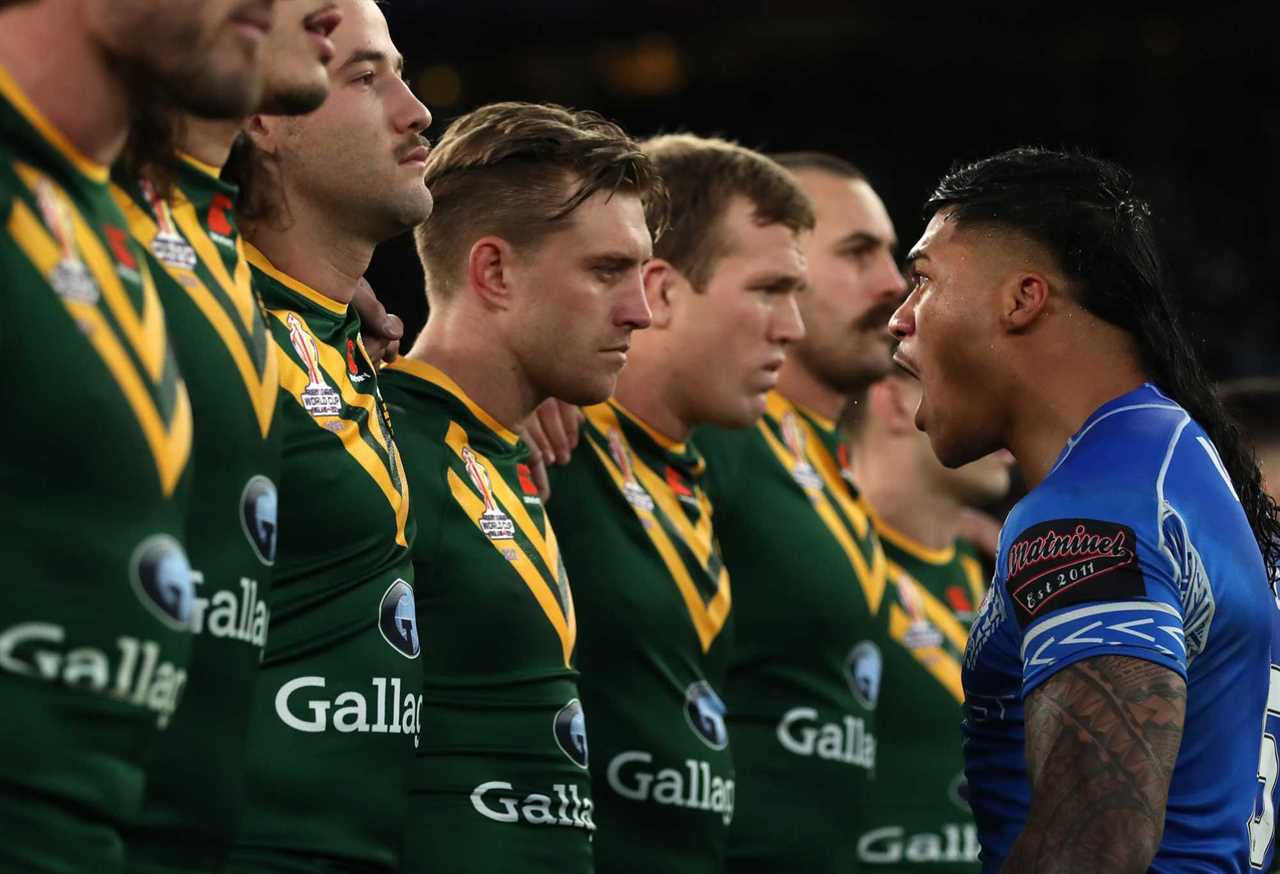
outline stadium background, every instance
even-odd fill
[[[1058,4],[908,0],[886,3],[819,0],[467,0],[457,3],[393,0],[385,7],[394,38],[407,59],[406,77],[434,114],[433,139],[460,113],[501,98],[548,101],[601,111],[637,136],[679,130],[724,135],[766,151],[822,148],[861,165],[888,205],[905,252],[924,226],[919,207],[938,177],[957,159],[973,159],[1017,144],[1082,147],[1129,167],[1154,208],[1168,280],[1205,363],[1216,378],[1280,374],[1280,88],[1280,68],[1261,4],[1215,4],[1174,12],[1137,4],[1116,4],[1106,11]],[[379,294],[415,335],[425,318],[422,279],[409,237],[382,246],[369,275]]]

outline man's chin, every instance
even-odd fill
[[[328,95],[328,81],[326,76],[321,81],[309,84],[295,84],[275,83],[268,81],[258,112],[268,115],[297,116],[309,114],[323,105]]]

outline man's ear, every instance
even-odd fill
[[[278,151],[280,138],[282,134],[285,121],[284,117],[256,114],[248,117],[244,122],[243,130],[256,148],[265,153],[274,155]]]
[[[1010,277],[1001,298],[1001,322],[1007,331],[1015,333],[1027,330],[1048,310],[1050,298],[1050,278],[1044,274],[1035,272],[1019,272]]]
[[[515,265],[515,254],[510,244],[500,237],[486,236],[476,241],[469,251],[466,273],[469,292],[477,296],[487,309],[509,310],[513,303],[514,292],[512,271]]]
[[[669,262],[660,258],[653,258],[642,266],[642,279],[647,303],[651,313],[651,329],[664,329],[670,326],[672,319],[673,299],[687,290],[692,290],[684,276]]]

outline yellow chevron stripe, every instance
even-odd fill
[[[512,565],[536,600],[561,641],[564,664],[570,667],[576,636],[576,627],[572,606],[567,619],[561,612],[558,599],[554,593],[556,587],[548,586],[544,577],[515,540],[504,540],[500,545],[483,534],[479,520],[485,508],[484,504],[453,470],[449,469],[446,476],[454,498],[492,547]]]
[[[938,628],[957,650],[963,651],[967,643],[968,633],[964,626],[956,619],[951,608],[938,599],[931,593],[912,575],[892,560],[887,560],[888,573],[895,581],[900,575],[906,577],[914,587],[915,594],[918,595],[928,619],[934,626]]]
[[[157,405],[125,348],[97,307],[89,304],[62,299],[69,314],[86,328],[86,337],[104,362],[132,410],[153,457],[162,491],[166,497],[171,495],[188,461],[191,446],[192,424],[189,400],[183,383],[175,377],[175,399],[170,421],[166,424]],[[14,200],[7,230],[41,274],[49,276],[62,258],[60,247],[24,202]],[[144,298],[155,312],[161,311],[148,277],[144,272]],[[165,333],[161,322],[159,339],[164,343]],[[94,276],[102,289],[102,279],[94,269]]]
[[[955,657],[941,647],[912,648],[905,645],[905,636],[912,624],[909,616],[896,604],[889,604],[889,631],[892,638],[910,652],[915,659],[961,704],[964,699],[960,663]]]
[[[981,564],[971,556],[963,555],[960,558],[962,568],[964,569],[972,597],[975,610],[985,597],[987,585]]]

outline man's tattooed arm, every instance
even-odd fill
[[[1029,874],[1146,872],[1161,841],[1170,781],[1180,745],[1185,715],[1186,687],[1182,677],[1167,668],[1144,660],[1121,656],[1102,656],[1083,660],[1058,672],[1032,693],[1025,703],[1026,749],[1032,793],[1029,818],[1002,869],[1002,874]]]

